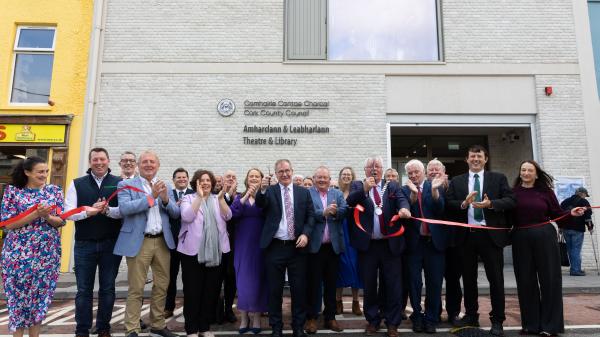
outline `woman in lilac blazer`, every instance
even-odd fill
[[[177,250],[181,253],[182,275],[184,298],[184,307],[183,311],[187,336],[197,336],[211,337],[215,335],[209,329],[210,320],[216,306],[220,290],[221,255],[230,251],[228,235],[225,222],[231,218],[231,211],[224,199],[223,190],[217,195],[210,193],[217,182],[212,172],[205,170],[198,170],[193,175],[190,184],[195,193],[184,196],[180,204],[181,216],[181,228]]]

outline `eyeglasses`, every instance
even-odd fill
[[[134,163],[137,162],[133,159],[121,159],[120,162],[123,163]]]

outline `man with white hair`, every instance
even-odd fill
[[[293,184],[297,186],[303,186],[304,178],[303,176],[299,174],[295,174],[294,176],[293,174],[292,180]]]
[[[401,321],[402,271],[402,253],[405,246],[404,237],[392,235],[402,229],[400,221],[391,223],[392,216],[398,215],[402,218],[410,218],[410,206],[403,193],[399,184],[393,181],[388,182],[382,179],[383,163],[381,157],[371,157],[366,159],[364,167],[366,177],[365,181],[356,181],[352,183],[347,202],[349,207],[363,206],[364,211],[360,213],[359,219],[364,231],[355,226],[350,229],[350,244],[357,249],[359,272],[364,284],[364,297],[363,310],[368,324],[364,332],[369,336],[376,334],[382,319],[385,318],[388,337],[398,337],[397,328]],[[384,285],[385,303],[381,309],[377,292],[379,270],[383,271],[383,278],[378,282]],[[379,316],[381,311],[384,317]]]
[[[413,324],[412,331],[417,332],[436,333],[436,327],[439,322],[439,313],[441,309],[441,291],[444,272],[444,252],[448,243],[447,228],[441,225],[437,225],[412,219],[407,225],[405,233],[407,248],[407,258],[410,282],[408,286],[413,313],[410,317]],[[409,179],[402,189],[405,195],[409,200],[411,207],[411,214],[417,218],[438,219],[442,217],[444,210],[444,201],[443,178],[437,177],[430,181],[425,179],[425,166],[420,160],[412,159],[404,166]],[[426,289],[425,311],[421,313],[422,271],[424,272]]]

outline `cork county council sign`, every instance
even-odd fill
[[[247,118],[254,119],[254,121],[243,126],[243,131],[242,141],[244,145],[256,145],[295,146],[299,144],[303,137],[330,134],[330,126],[319,124],[319,120],[328,110],[330,105],[329,101],[311,100],[307,99],[303,100],[289,100],[281,99],[279,100],[245,100],[243,103],[243,116]],[[267,120],[267,122],[256,122],[256,119]]]

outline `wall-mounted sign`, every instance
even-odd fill
[[[66,125],[48,125],[26,124],[0,124],[0,143],[65,143]]]

